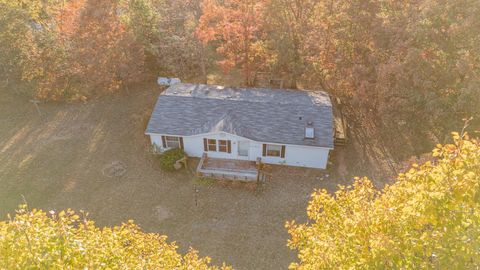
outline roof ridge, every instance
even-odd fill
[[[184,98],[202,99],[213,100],[222,100],[235,102],[260,103],[265,103],[281,105],[302,106],[308,105],[294,102],[283,102],[275,100],[271,101],[272,100],[260,100],[262,99],[254,100],[228,98],[209,97],[201,96],[203,97],[195,96],[175,95],[169,94],[162,94],[166,92],[164,92],[160,94],[158,98],[162,97],[163,96],[167,97]],[[310,98],[311,105],[319,107],[332,107],[331,103],[327,104],[326,104],[322,102],[315,102],[311,99]],[[309,92],[307,91],[303,91],[307,93]]]

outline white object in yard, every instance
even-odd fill
[[[177,161],[178,162],[175,162],[174,166],[175,170],[178,170],[182,168],[182,164]]]
[[[158,85],[163,86],[171,86],[175,84],[181,83],[181,80],[178,78],[160,77],[158,77],[157,82]]]

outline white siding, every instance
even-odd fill
[[[325,148],[315,147],[301,146],[291,145],[287,145],[286,150],[285,157],[286,165],[304,167],[318,168],[325,169],[327,166],[329,151],[329,149]]]
[[[263,162],[271,164],[280,164],[293,166],[306,167],[325,169],[327,165],[328,157],[330,149],[326,148],[295,145],[286,145],[285,154],[285,158],[275,157],[262,157],[263,146],[264,142],[253,141],[249,139],[223,132],[219,133],[214,133],[191,136],[183,136],[184,151],[191,157],[201,157],[204,152],[204,138],[220,140],[231,140],[231,153],[215,152],[211,151],[207,152],[210,157],[219,158],[242,159],[248,159],[254,161],[259,157],[261,157]],[[247,157],[238,156],[238,141],[243,141],[243,139],[250,142],[249,156]],[[162,146],[161,134],[148,134],[150,136],[152,144],[156,144],[160,149]],[[175,136],[172,133],[167,135]]]
[[[162,140],[161,135],[153,134],[146,134],[150,136],[150,140],[152,145],[156,146],[158,150],[159,149],[162,148]]]

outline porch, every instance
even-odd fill
[[[205,153],[204,153],[197,167],[196,171],[198,176],[203,177],[207,177],[217,179],[235,180],[244,181],[264,181],[265,177],[263,173],[258,167],[262,167],[260,161],[254,162],[255,161],[239,160],[229,159],[211,158]]]

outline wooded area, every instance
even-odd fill
[[[0,0],[0,58],[0,77],[3,91],[25,92],[43,100],[67,101],[91,99],[161,75],[179,77],[185,80],[206,81],[210,71],[220,68],[223,72],[242,71],[244,85],[252,85],[256,74],[267,73],[282,80],[284,87],[326,90],[341,99],[355,110],[355,117],[366,118],[396,134],[408,134],[436,142],[443,142],[448,131],[460,129],[463,118],[479,115],[480,91],[480,2],[472,0],[419,0],[396,1],[352,0],[337,1],[329,0],[260,0],[202,0],[177,1],[155,0],[47,0]]]
[[[166,233],[185,247],[203,245],[202,251],[235,263],[246,268],[279,268],[287,261],[292,269],[371,268],[444,268],[473,269],[479,266],[480,191],[479,186],[480,143],[475,139],[480,128],[480,0],[75,0],[0,0],[0,108],[2,112],[0,142],[1,213],[7,213],[21,196],[46,209],[69,207],[90,209],[103,229],[71,211],[46,213],[21,207],[16,216],[0,222],[0,268],[51,268],[128,265],[132,267],[176,269],[210,269],[210,259],[193,251],[179,250],[162,235],[142,232],[131,222],[115,228],[109,225],[136,216],[147,231]],[[277,178],[262,195],[201,185],[188,177],[188,171],[176,175],[157,168],[143,134],[149,112],[161,90],[153,88],[156,76],[173,77],[196,83],[212,82],[211,77],[219,73],[224,77],[235,77],[243,87],[275,83],[280,87],[328,91],[348,120],[349,140],[332,154],[333,172],[292,171],[279,166],[273,172]],[[289,247],[297,252],[298,260],[294,263],[283,250],[287,241],[282,222],[288,218]],[[304,209],[313,186],[317,187],[307,208],[308,221],[302,220],[296,209]],[[370,178],[350,178],[359,169],[371,169]],[[106,172],[116,165],[122,168],[123,177],[112,177]],[[422,165],[399,166],[410,157],[427,162]]]

